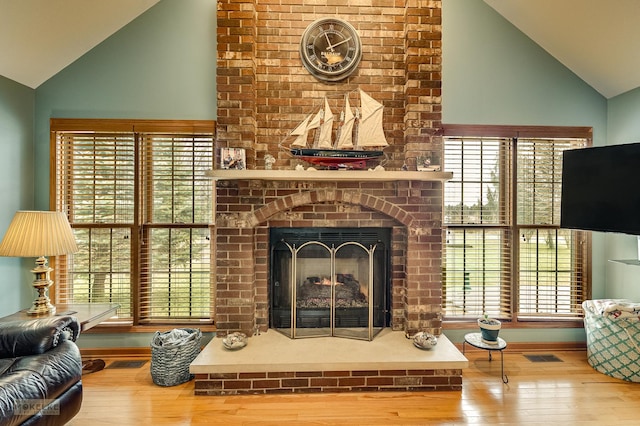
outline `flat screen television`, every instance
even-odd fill
[[[561,204],[561,227],[575,229],[622,233],[640,235],[640,143],[625,144],[569,150],[563,153]]]

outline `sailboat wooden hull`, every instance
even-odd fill
[[[377,150],[339,150],[323,149],[301,148],[290,148],[291,155],[313,164],[330,168],[339,168],[362,169],[366,168],[367,164],[367,160],[371,160],[376,159],[384,155],[383,151]]]

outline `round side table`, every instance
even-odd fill
[[[508,378],[506,374],[504,374],[504,363],[503,350],[506,349],[507,345],[506,341],[499,337],[495,344],[490,343],[486,343],[482,338],[480,333],[469,333],[464,336],[463,347],[463,355],[465,351],[465,346],[467,343],[472,346],[479,349],[486,350],[489,352],[489,361],[493,360],[492,359],[492,351],[499,351],[501,358],[501,374],[503,383],[508,383]]]

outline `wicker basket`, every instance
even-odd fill
[[[182,328],[184,329],[177,329],[167,332],[156,332],[151,343],[151,374],[154,383],[161,386],[174,386],[191,380],[193,376],[189,373],[189,365],[196,358],[200,351],[200,345],[202,334],[199,329]]]

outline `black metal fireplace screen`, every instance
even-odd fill
[[[271,327],[292,338],[331,336],[370,340],[385,327],[389,326],[390,298],[390,228],[271,228],[270,233],[270,319]]]

